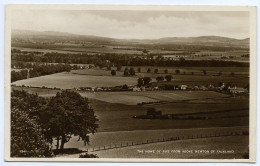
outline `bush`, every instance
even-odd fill
[[[81,154],[80,153],[79,158],[100,158],[96,155],[98,154],[93,154],[83,153],[85,154]]]

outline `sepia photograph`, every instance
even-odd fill
[[[104,5],[7,5],[5,24],[5,161],[61,161],[164,162],[255,162],[256,154],[256,16],[256,7],[241,6],[216,6]]]

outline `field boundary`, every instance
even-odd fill
[[[117,144],[94,147],[93,148],[89,150],[88,149],[84,152],[92,152],[108,150],[112,149],[123,148],[132,146],[136,146],[140,145],[156,143],[173,141],[186,140],[197,139],[223,137],[234,136],[238,136],[249,135],[249,134],[248,130],[244,130],[240,131],[236,131],[220,132],[214,132],[207,134],[194,134],[186,136],[184,135],[180,136],[176,136],[156,138],[139,141],[135,141]]]

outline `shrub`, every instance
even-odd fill
[[[98,154],[93,154],[83,153],[85,154],[81,154],[80,153],[79,158],[100,158],[96,155]]]

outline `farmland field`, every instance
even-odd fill
[[[170,137],[174,137],[178,136],[181,138],[185,138],[193,136],[199,136],[203,135],[204,136],[217,133],[237,132],[248,131],[248,127],[242,127],[219,127],[205,128],[179,129],[175,129],[153,130],[142,130],[128,131],[106,132],[99,132],[93,135],[91,133],[90,138],[90,143],[91,144],[86,147],[83,146],[83,141],[79,142],[77,141],[78,137],[74,136],[69,143],[65,144],[65,148],[70,148],[74,147],[76,148],[83,149],[87,148],[91,150],[91,148],[94,148],[112,145],[114,146],[115,144],[120,145],[121,143],[125,145],[126,145],[126,143],[132,144],[130,143],[134,142],[136,143],[138,140],[140,144],[143,140],[143,142],[147,142],[147,139],[150,143],[153,139],[154,141],[165,139]]]
[[[249,120],[248,116],[236,117],[240,115],[249,115],[249,105],[248,97],[244,96],[238,97],[228,97],[228,95],[209,91],[193,91],[189,93],[189,91],[170,91],[172,92],[163,91],[157,92],[153,94],[147,91],[148,92],[107,92],[85,93],[81,93],[81,95],[89,98],[90,105],[92,106],[99,120],[98,122],[100,126],[99,131],[122,131],[143,130],[147,130],[187,128],[215,127],[232,126],[249,126]],[[203,120],[170,120],[156,119],[152,120],[148,119],[133,119],[132,116],[145,115],[148,107],[151,107],[161,111],[164,114],[189,113],[218,111],[229,110],[238,110],[227,113],[220,113],[215,116],[230,116],[230,118]],[[41,96],[47,97],[54,96],[58,90],[53,90],[37,88],[17,87],[13,87],[13,89],[23,89],[31,93],[37,93]],[[156,104],[150,104],[142,106],[135,105],[137,104],[135,103],[160,100],[163,98],[169,101],[168,103]],[[169,93],[170,95],[165,97]]]
[[[90,99],[90,103],[95,111],[95,113],[100,121],[98,122],[100,126],[99,131],[121,131],[144,130],[151,130],[168,129],[193,128],[212,127],[245,126],[249,126],[249,120],[248,116],[244,117],[232,117],[237,115],[244,114],[249,114],[248,103],[245,102],[243,103],[236,99],[232,103],[228,104],[218,104],[220,103],[212,104],[205,104],[183,103],[173,103],[150,106],[148,107],[153,107],[160,111],[164,114],[169,113],[173,114],[176,113],[183,113],[206,112],[223,110],[236,109],[241,111],[233,111],[230,118],[226,118],[205,120],[182,120],[146,119],[135,119],[131,117],[138,115],[145,115],[147,110],[147,106],[128,105],[122,104],[113,103],[109,103],[98,100]],[[225,113],[221,113],[218,115],[225,115]]]
[[[111,71],[107,70],[89,69],[84,70],[73,70],[70,72],[66,72],[60,73],[23,80],[20,80],[13,83],[18,86],[22,86],[22,85],[35,87],[39,87],[46,86],[44,87],[55,88],[53,87],[64,89],[70,89],[82,87],[109,87],[123,85],[125,84],[130,85],[137,85],[137,77],[151,77],[154,83],[157,76],[164,76],[168,74],[158,73],[160,74],[149,73],[143,72],[145,73],[136,73],[136,76],[128,77],[124,77],[122,72],[117,72],[117,76],[111,76]],[[221,76],[215,76],[209,75],[203,76],[202,74],[194,75],[183,75],[185,74],[178,75],[174,74],[172,82],[161,82],[157,84],[169,84],[174,85],[178,84],[195,85],[206,85],[210,83],[216,85],[220,82],[230,83],[234,83],[241,87],[245,87],[249,82],[249,77],[240,72],[240,73],[233,77],[225,75]],[[193,68],[192,71],[195,71],[199,69]],[[225,68],[226,71],[230,68]],[[215,74],[217,73],[211,69]],[[187,70],[186,68],[182,70]]]
[[[210,83],[216,85],[220,82],[229,83],[234,83],[238,85],[239,86],[245,87],[249,82],[248,72],[248,68],[227,68],[229,67],[221,68],[206,68],[207,72],[207,76],[204,76],[202,72],[203,68],[168,68],[168,74],[164,73],[165,68],[158,68],[158,73],[156,74],[152,71],[156,68],[151,68],[152,72],[150,73],[145,72],[147,71],[148,67],[142,67],[141,69],[141,73],[136,72],[136,76],[130,77],[136,79],[139,77],[151,77],[153,82],[156,82],[156,77],[159,76],[164,76],[169,74],[173,75],[173,80],[170,82],[165,82],[165,81],[158,84],[171,84],[175,85],[177,84],[196,85],[200,84],[201,85],[205,85]],[[91,75],[100,76],[111,76],[111,71],[107,70],[93,69],[87,69],[85,70],[75,70],[71,71],[72,74],[81,75],[88,75],[93,76]],[[117,71],[117,75],[113,77],[122,77],[124,68],[123,66],[122,71]],[[181,74],[177,75],[175,74],[175,70],[178,70],[176,69],[180,70]],[[229,76],[232,71],[235,75],[232,77]],[[222,72],[222,76],[217,76],[220,71]],[[135,71],[137,71],[137,67],[134,67]],[[191,72],[194,72],[194,75],[191,75]],[[182,74],[185,72],[187,74]],[[114,69],[116,68],[111,68]]]
[[[46,86],[44,87],[55,88],[53,87],[64,89],[70,89],[82,87],[109,87],[127,84],[135,85],[137,81],[137,79],[133,77],[121,77],[103,76],[99,76],[81,75],[77,75],[69,73],[63,72],[64,73],[60,73],[49,75],[37,77],[24,80],[21,80],[11,83],[21,87],[22,85],[35,87],[39,87]]]
[[[81,95],[86,97],[103,101],[111,103],[118,103],[132,105],[136,105],[137,103],[146,102],[165,101],[169,102],[187,100],[197,100],[214,98],[215,99],[228,97],[228,95],[215,92],[211,91],[145,91],[143,92],[106,92],[86,93],[81,93]]]

